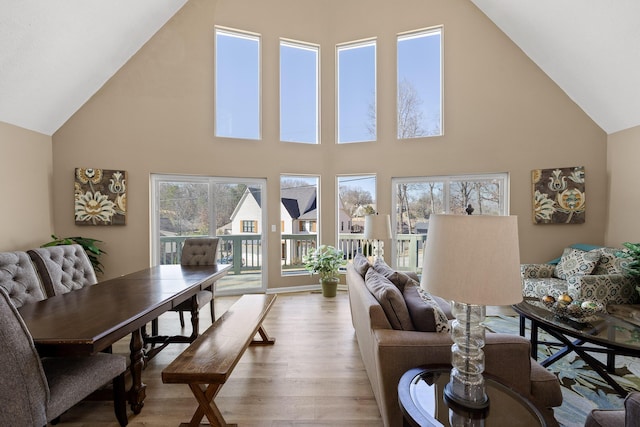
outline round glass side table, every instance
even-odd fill
[[[398,394],[400,406],[404,416],[405,425],[422,427],[441,426],[449,427],[465,426],[502,427],[506,426],[515,427],[547,426],[541,413],[530,400],[506,386],[500,383],[497,379],[485,374],[486,393],[489,397],[489,407],[483,411],[469,411],[449,404],[442,393],[449,380],[450,368],[446,367],[439,368],[420,367],[409,370],[402,376],[398,386]]]

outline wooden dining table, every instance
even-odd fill
[[[128,392],[128,399],[134,413],[139,413],[144,405],[146,386],[142,381],[142,370],[145,362],[144,335],[147,323],[189,298],[194,298],[198,291],[211,287],[230,270],[231,265],[220,264],[211,266],[160,265],[115,278],[37,302],[23,305],[19,311],[32,336],[37,349],[42,356],[71,355],[87,356],[103,351],[108,351],[114,343],[130,334],[130,369],[132,384]]]

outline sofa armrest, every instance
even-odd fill
[[[632,304],[638,302],[638,292],[636,288],[639,284],[637,279],[631,276],[619,274],[608,274],[606,275],[595,275],[571,276],[567,278],[567,287],[569,295],[580,300],[590,300],[595,301],[604,305],[613,304]]]
[[[629,425],[630,426],[640,418],[640,392],[631,392],[626,398],[624,402],[626,423],[625,425]]]
[[[521,278],[549,278],[553,277],[556,265],[552,264],[521,264],[520,268],[521,270]]]
[[[381,377],[384,389],[391,386],[396,387],[402,374],[411,368],[423,365],[450,365],[452,340],[450,334],[391,330],[375,330],[374,334],[377,342],[377,354],[379,366],[384,367]],[[487,333],[485,340],[485,372],[498,377],[511,387],[526,395],[531,395],[531,374],[530,343],[528,339],[517,335],[494,333]]]

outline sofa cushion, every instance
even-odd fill
[[[621,250],[619,249],[608,247],[604,247],[596,250],[599,254],[600,257],[598,262],[592,273],[592,274],[596,275],[619,274],[625,274],[623,266],[629,263],[629,259],[618,257],[615,254]]]
[[[542,298],[547,295],[550,295],[556,298],[563,294],[568,292],[568,285],[566,280],[555,278],[525,278],[523,281],[523,296],[528,297]],[[572,295],[572,297],[579,299],[579,295]]]
[[[572,248],[565,248],[560,260],[555,269],[555,277],[565,280],[570,276],[591,274],[600,258],[600,254],[597,250],[589,251],[584,251]]]
[[[367,272],[365,278],[365,285],[378,301],[382,307],[393,329],[404,330],[415,330],[404,299],[402,294],[397,287],[381,274],[374,269],[370,268]]]
[[[402,293],[406,284],[412,279],[408,275],[401,272],[395,270],[388,266],[384,260],[379,258],[376,258],[373,264],[373,268],[394,284]]]
[[[353,264],[355,268],[356,271],[364,278],[365,278],[366,273],[370,266],[368,259],[363,255],[361,253],[357,253],[354,257],[353,260]]]
[[[448,318],[442,307],[447,308],[450,314],[450,309],[449,305],[444,299],[430,294],[424,290],[415,282],[411,280],[404,288],[403,296],[415,330],[423,332],[450,332]]]

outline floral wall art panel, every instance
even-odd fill
[[[74,205],[75,224],[80,225],[126,225],[126,196],[127,175],[126,171],[88,168],[75,168]]]
[[[585,200],[585,172],[583,166],[574,167],[547,169],[537,169],[532,171],[533,197],[533,224],[580,224],[585,222],[586,205]]]

